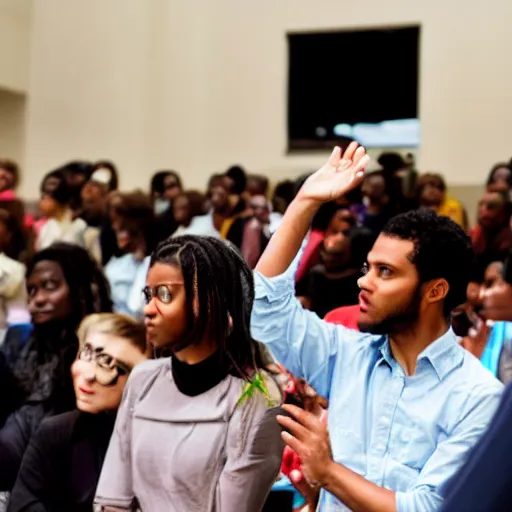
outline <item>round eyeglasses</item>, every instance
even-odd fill
[[[95,362],[95,379],[100,385],[107,386],[115,386],[120,376],[127,375],[131,372],[132,368],[128,365],[108,354],[104,352],[102,348],[95,348],[87,342],[80,351],[78,355],[78,359],[85,362]]]
[[[144,297],[144,301],[146,305],[150,303],[153,298],[157,298],[161,302],[164,304],[169,304],[172,300],[173,294],[171,288],[171,286],[183,285],[183,282],[172,282],[168,283],[164,283],[153,287],[145,286],[142,291]]]

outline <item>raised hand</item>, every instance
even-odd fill
[[[364,147],[360,146],[355,142],[351,142],[343,154],[339,147],[335,147],[326,164],[307,179],[299,192],[298,197],[314,201],[320,203],[336,200],[360,184],[364,176],[364,170],[369,161],[369,157],[366,153]]]

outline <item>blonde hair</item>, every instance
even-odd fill
[[[144,354],[148,354],[148,346],[146,342],[146,337],[145,326],[127,315],[114,313],[99,313],[86,316],[81,323],[77,331],[80,348],[85,344],[86,339],[89,334],[94,333],[108,334],[125,339],[140,350]]]

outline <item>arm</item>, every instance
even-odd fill
[[[62,483],[58,483],[63,474],[59,471],[59,465],[55,463],[64,457],[64,453],[58,452],[58,446],[54,442],[54,437],[44,421],[42,426],[32,439],[25,453],[19,473],[10,498],[9,507],[9,512],[45,512],[51,510],[58,504],[54,502],[62,491]]]
[[[260,512],[280,469],[283,447],[281,436],[281,430],[276,420],[278,408],[268,408],[265,397],[258,391],[253,395],[246,399],[237,406],[229,422],[226,444],[226,462],[219,479],[216,492],[216,504],[215,511],[220,512]],[[265,381],[272,397],[280,400],[280,394],[276,384],[266,376]]]

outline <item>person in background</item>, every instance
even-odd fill
[[[99,268],[84,249],[74,245],[59,243],[37,253],[27,271],[27,283],[28,305],[33,327],[15,326],[8,330],[0,352],[4,374],[1,379],[10,381],[10,388],[3,388],[0,403],[0,417],[8,417],[0,433],[0,490],[7,491],[13,487],[28,442],[43,418],[73,409],[75,402],[70,372],[70,368],[76,356],[78,345],[76,330],[83,318],[90,313],[111,311],[111,303],[107,281]]]
[[[27,297],[25,285],[25,274],[26,270],[25,265],[16,260],[11,256],[14,256],[10,250],[16,237],[20,232],[20,228],[15,218],[9,212],[0,209],[0,344],[2,343],[6,332],[9,325],[24,324],[30,323],[30,317],[27,307]]]
[[[182,192],[173,202],[173,214],[178,227],[172,236],[180,236],[185,234],[206,235],[211,234],[207,231],[202,233],[203,225],[201,221],[196,222],[197,217],[201,217],[205,214],[204,209],[205,196],[201,193],[194,190]]]
[[[365,176],[362,188],[364,211],[362,225],[371,231],[375,240],[387,223],[398,211],[395,204],[391,202],[391,198],[388,192],[386,178],[384,173],[380,171],[376,171]]]
[[[320,252],[320,263],[311,269],[302,280],[296,283],[295,292],[304,307],[314,312],[321,318],[334,309],[343,306],[349,306],[357,303],[360,290],[358,284],[362,269],[374,240],[372,233],[364,228],[353,227],[327,234],[322,244]]]
[[[265,369],[266,363],[258,345],[249,334],[249,321],[253,297],[252,273],[236,250],[223,241],[209,237],[184,236],[170,239],[160,244],[152,256],[145,289],[147,339],[157,349],[171,349],[171,357],[143,363],[136,368],[128,381],[98,486],[95,502],[100,510],[132,511],[135,503],[145,512],[180,512],[194,510],[209,512],[260,512],[279,471],[283,448],[279,427],[275,419],[282,398],[278,385]]]
[[[119,182],[119,178],[118,171],[114,163],[108,160],[99,160],[93,164],[92,174],[91,172],[90,179],[94,182],[101,183],[106,186],[109,192],[118,190]]]
[[[451,311],[465,300],[468,277],[475,260],[470,241],[463,230],[451,220],[427,210],[412,211],[393,218],[378,238],[368,256],[365,274],[360,280],[360,333],[327,323],[302,308],[294,297],[293,262],[315,212],[321,204],[342,195],[362,181],[367,158],[364,149],[353,143],[343,153],[336,147],[326,165],[309,178],[288,210],[278,231],[270,241],[254,272],[256,293],[251,318],[251,335],[267,346],[284,367],[298,378],[304,378],[319,395],[329,400],[327,427],[316,414],[288,405],[281,406],[290,416],[278,416],[286,443],[301,458],[302,491],[310,494],[321,489],[318,511],[349,509],[385,512],[406,511],[438,511],[442,505],[441,489],[462,463],[466,454],[485,431],[498,405],[503,385],[459,345],[448,320]]]
[[[88,250],[97,261],[101,261],[98,237],[90,236],[87,225],[82,218],[74,218],[71,206],[72,192],[62,171],[58,170],[49,173],[45,176],[41,185],[41,197],[39,205],[41,213],[47,219],[36,240],[36,250],[42,250],[57,242],[63,242],[75,244]]]
[[[69,162],[55,170],[63,174],[70,190],[71,197],[69,203],[71,209],[74,213],[75,216],[79,215],[82,206],[81,203],[81,191],[83,186],[89,179],[94,169],[92,164],[87,161],[77,161],[79,160]]]
[[[262,195],[266,197],[268,196],[269,188],[269,181],[267,177],[263,175],[251,174],[247,176],[246,186],[242,196],[247,203],[249,202],[251,197],[256,196]]]
[[[157,214],[155,225],[157,234],[157,240],[161,241],[166,239],[173,234],[178,226],[174,218],[173,209],[173,202],[183,191],[182,181],[178,173],[171,171],[167,171],[162,178],[162,184],[163,188],[160,196],[154,199],[153,205],[163,212]],[[168,206],[164,209],[165,204]]]
[[[512,247],[512,232],[509,225],[511,214],[511,205],[506,192],[492,192],[486,191],[479,203],[478,212],[478,224],[471,232],[473,247],[477,256],[477,268],[482,274],[490,263],[497,261],[504,261]]]
[[[155,219],[150,200],[145,194],[136,192],[129,194],[122,194],[122,209],[119,213],[120,217],[115,224],[115,229],[117,236],[117,245],[124,254],[119,257],[113,257],[105,267],[105,273],[110,285],[115,312],[127,314],[137,318],[142,316],[142,310],[132,310],[130,305],[133,293],[141,297],[141,287],[134,291],[134,286],[139,286],[140,280],[139,274],[145,277],[149,264],[149,257],[156,244],[154,227]]]
[[[71,372],[76,399],[76,409],[44,420],[28,446],[9,502],[8,512],[57,511],[89,512],[93,510],[93,501],[103,462],[113,430],[116,415],[127,380],[133,368],[148,357],[148,349],[143,325],[124,315],[103,313],[90,315],[83,320],[77,332],[79,344],[77,357],[71,367]]]
[[[253,269],[267,245],[271,235],[269,230],[270,218],[270,205],[265,195],[254,195],[250,197],[249,208],[251,214],[236,219],[233,223],[227,235],[227,240],[234,244],[240,251],[249,268]]]
[[[447,197],[446,184],[442,176],[437,173],[425,173],[420,176],[417,182],[416,195],[419,208],[427,208],[433,210],[439,215],[447,216],[463,228],[467,230],[466,221],[466,216],[463,207],[460,202],[454,199]]]
[[[486,184],[487,190],[492,191],[502,191],[507,192],[512,189],[512,172],[510,166],[506,162],[502,162],[494,165],[491,170],[488,176]]]
[[[157,216],[166,211],[170,205],[170,200],[164,196],[169,194],[174,195],[174,189],[179,189],[180,193],[182,189],[181,179],[178,174],[173,171],[164,170],[162,171],[157,171],[153,176],[150,183],[150,197],[154,207],[154,211]],[[167,185],[174,185],[167,190],[166,189],[166,178],[167,180]],[[175,188],[174,184],[178,185]]]
[[[247,176],[243,168],[239,166],[232,166],[225,172],[225,183],[229,196],[229,206],[219,231],[222,238],[226,239],[231,226],[236,219],[242,216],[249,215],[251,214],[247,210],[247,206],[243,196],[246,188],[247,180]]]

